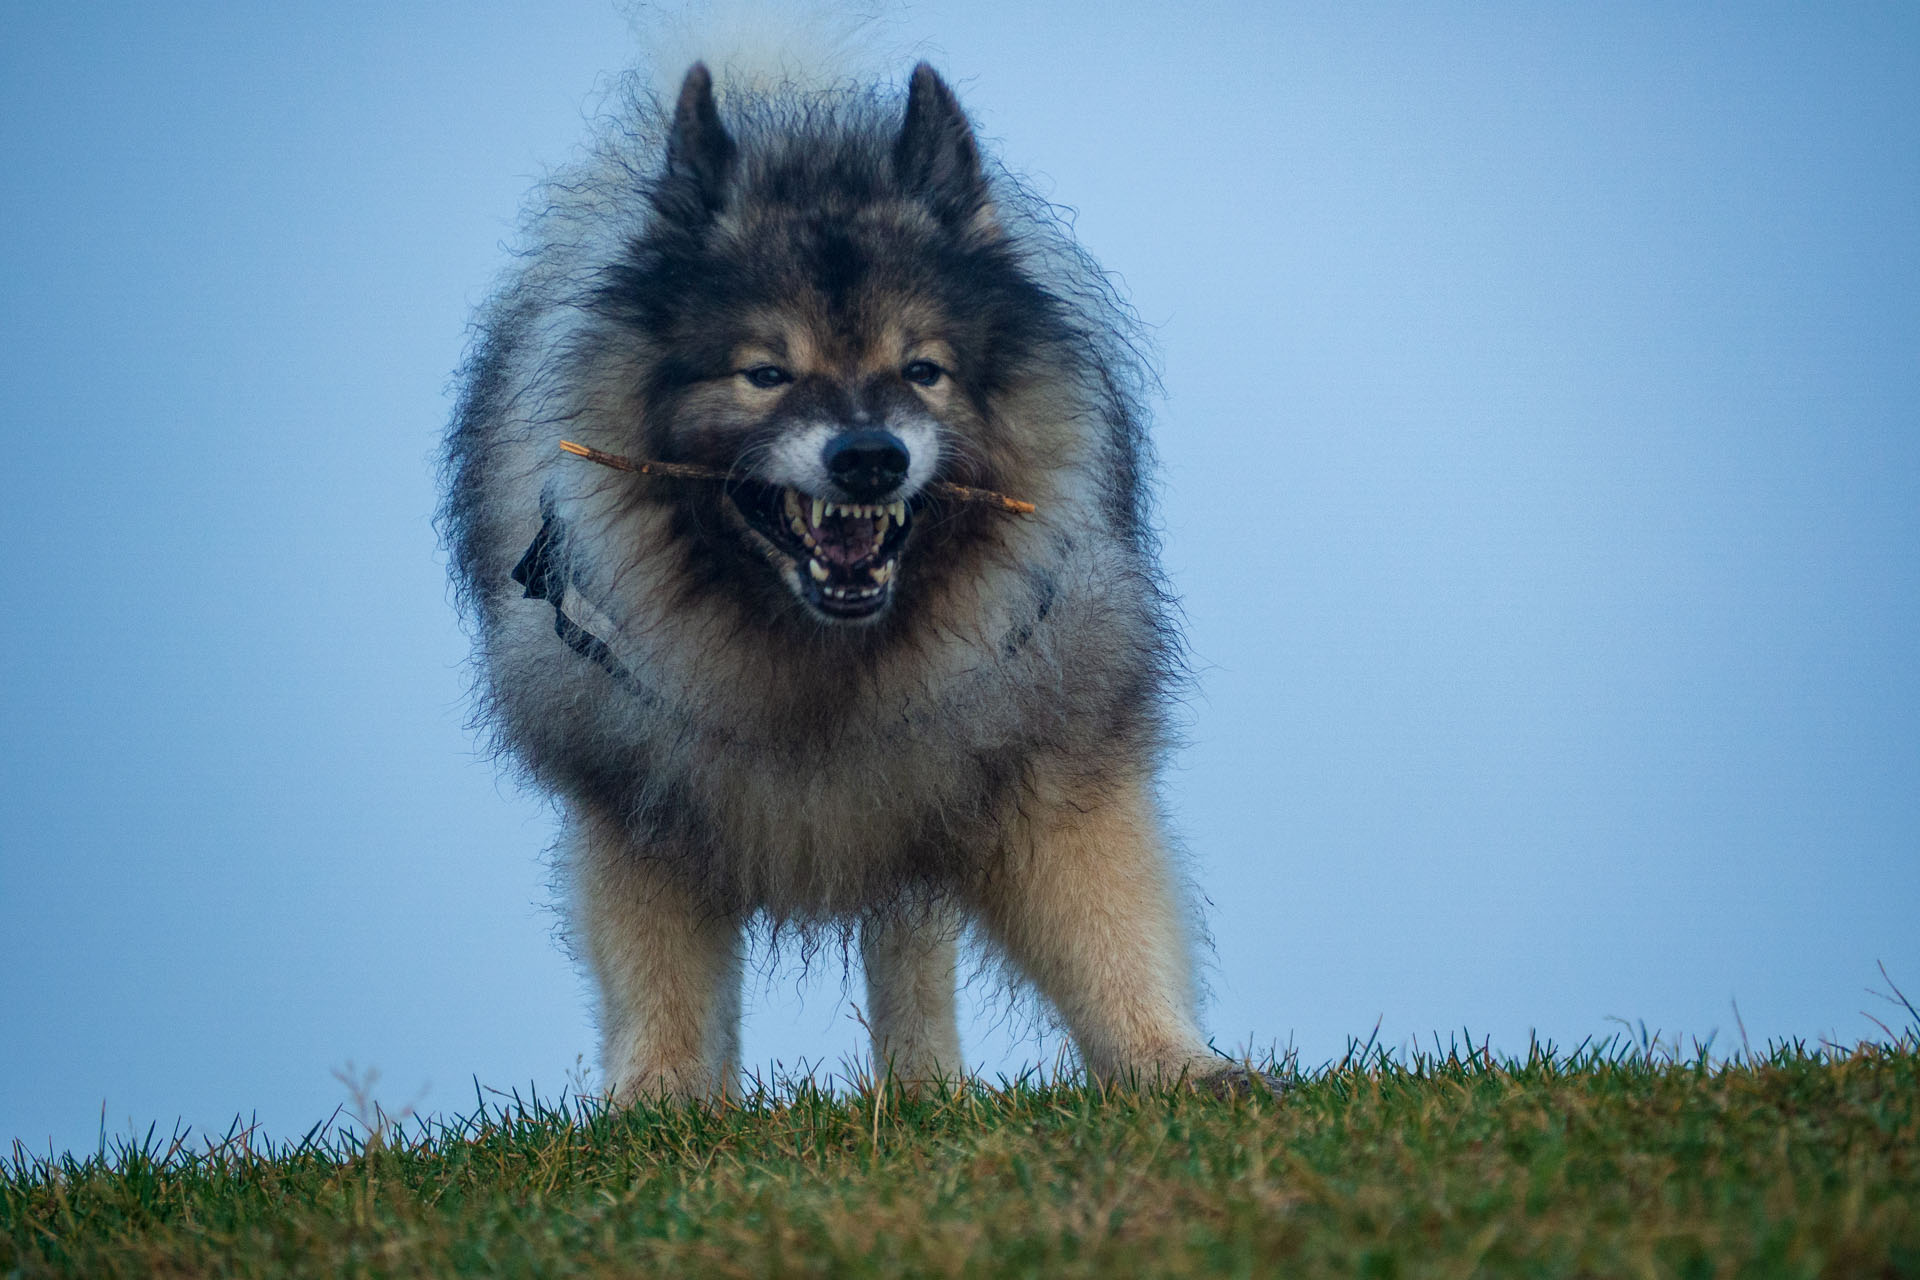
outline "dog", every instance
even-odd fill
[[[1049,1003],[1097,1078],[1241,1089],[1260,1076],[1212,1052],[1196,1023],[1189,920],[1154,793],[1182,660],[1151,521],[1144,390],[1151,381],[1129,312],[1050,207],[985,156],[954,92],[925,62],[897,89],[715,76],[695,62],[673,96],[630,90],[584,158],[535,192],[520,258],[477,317],[445,450],[441,524],[476,654],[479,715],[498,748],[565,812],[560,861],[568,935],[597,987],[602,1070],[615,1098],[715,1099],[737,1087],[742,957],[753,925],[857,931],[875,1063],[909,1084],[960,1078],[955,940],[969,926]],[[558,449],[561,438],[659,469],[608,471]],[[984,489],[1019,503],[965,501]]]

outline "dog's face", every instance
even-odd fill
[[[737,531],[805,605],[825,619],[856,621],[877,617],[891,602],[894,579],[927,483],[937,471],[944,442],[969,425],[955,418],[955,355],[938,331],[882,334],[842,352],[823,351],[820,326],[772,316],[766,330],[736,347],[733,374],[702,394],[710,414],[744,426],[750,474],[725,488]]]
[[[754,597],[776,584],[821,623],[870,623],[888,614],[907,579],[945,573],[976,517],[935,502],[927,487],[935,478],[1003,488],[1002,474],[1027,464],[999,409],[1056,340],[1053,301],[1020,270],[997,225],[970,127],[943,83],[924,65],[913,76],[906,114],[893,135],[849,142],[780,130],[783,146],[745,153],[720,121],[706,70],[696,65],[683,87],[669,144],[666,176],[652,193],[657,227],[610,276],[603,296],[648,350],[640,413],[650,455],[724,468],[728,483],[682,500],[697,506],[683,525],[712,585]]]

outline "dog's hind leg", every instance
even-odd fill
[[[1211,1079],[1233,1067],[1210,1052],[1194,1022],[1187,935],[1155,812],[1143,780],[1132,779],[1098,788],[1069,788],[1039,780],[1024,802],[1009,848],[982,885],[979,906],[988,933],[1060,1013],[1090,1071],[1103,1078],[1144,1082]]]
[[[581,814],[572,833],[571,866],[574,933],[578,947],[593,973],[599,996],[602,1071],[616,1101],[627,1102],[650,1097],[714,1099],[736,1088],[743,933],[739,921],[706,905],[660,862],[634,846],[616,823],[597,814]]]
[[[956,1014],[956,961],[958,925],[951,912],[937,907],[912,907],[867,918],[862,925],[860,940],[876,1076],[883,1079],[889,1070],[895,1079],[912,1086],[939,1080],[958,1080],[962,1073]]]

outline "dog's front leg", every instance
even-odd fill
[[[895,1079],[914,1087],[938,1080],[958,1080],[962,1072],[956,1013],[956,961],[958,924],[950,912],[939,908],[908,908],[864,920],[860,940],[867,991],[867,1020],[872,1039],[875,1075],[883,1079],[890,1070]]]
[[[599,991],[602,1071],[616,1101],[631,1102],[642,1098],[715,1099],[734,1088],[738,1061],[742,954],[740,921],[703,903],[665,863],[632,843],[617,824],[597,814],[576,814],[571,865],[575,930]]]
[[[1090,1071],[1103,1078],[1143,1082],[1212,1079],[1233,1066],[1209,1052],[1194,1023],[1187,936],[1155,813],[1142,780],[1128,780],[1097,788],[1036,785],[1016,821],[1010,848],[983,885],[980,912],[988,932],[1059,1012]]]

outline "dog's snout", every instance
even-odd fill
[[[910,455],[904,442],[891,432],[879,429],[860,429],[842,433],[830,439],[823,448],[823,462],[831,479],[855,501],[868,501],[887,496],[899,488],[909,469]]]

